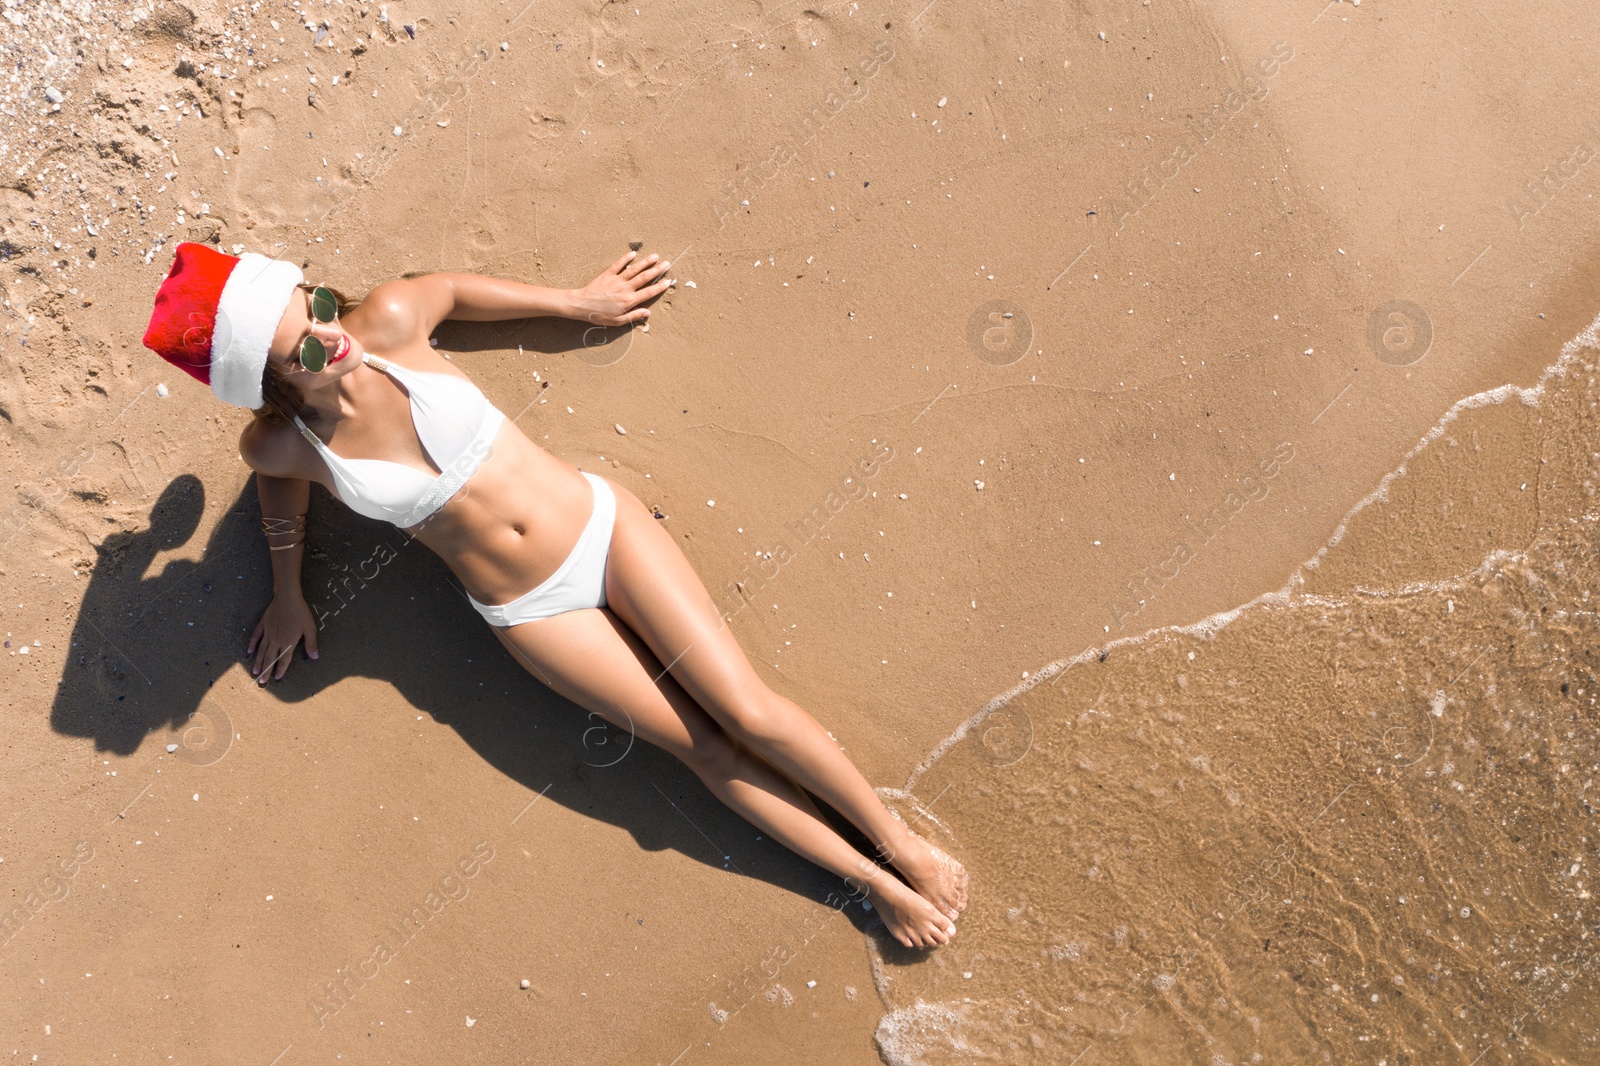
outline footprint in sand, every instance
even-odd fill
[[[276,151],[278,136],[278,121],[273,112],[256,107],[244,110],[238,129],[239,154],[235,160],[231,198],[233,215],[244,226],[269,230],[304,217],[304,212],[295,213],[296,202],[305,200],[305,193],[299,189],[290,168],[283,167],[280,153]]]

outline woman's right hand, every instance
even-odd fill
[[[276,595],[257,625],[246,649],[246,654],[256,653],[251,673],[257,676],[257,684],[265,684],[268,679],[281,679],[287,670],[297,644],[304,638],[308,658],[318,659],[317,630],[312,611],[302,594]]]

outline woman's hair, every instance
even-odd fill
[[[289,424],[294,416],[301,414],[305,407],[304,398],[298,387],[288,380],[285,372],[279,364],[269,359],[263,372],[262,389],[264,404],[253,411],[255,418],[269,425]],[[343,317],[352,304],[338,289],[324,285],[334,296],[337,302],[339,317]]]

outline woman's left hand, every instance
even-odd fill
[[[671,280],[661,277],[670,266],[670,261],[657,262],[659,256],[639,257],[637,252],[631,251],[621,257],[586,286],[573,291],[573,311],[570,317],[598,326],[616,326],[649,320],[649,310],[638,306],[667,290]]]

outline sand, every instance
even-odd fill
[[[229,8],[197,2],[6,7],[0,285],[5,820],[0,847],[0,1034],[16,1061],[291,1062],[1583,1062],[1596,1056],[1593,880],[1596,300],[1600,121],[1584,110],[1596,14],[1565,6],[1043,4],[308,4]],[[551,696],[502,651],[437,558],[314,491],[305,587],[321,623],[321,657],[260,690],[241,653],[271,589],[254,488],[235,446],[246,417],[139,346],[154,289],[180,239],[285,257],[353,296],[411,271],[466,270],[574,287],[638,241],[675,262],[647,332],[548,321],[441,327],[438,345],[535,441],[657,506],[763,676],[820,718],[897,810],[969,864],[974,898],[952,946],[911,958],[826,876],[756,834],[672,760]]]

